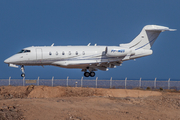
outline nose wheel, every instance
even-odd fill
[[[25,77],[24,66],[22,64],[21,69],[22,72],[21,77]]]
[[[88,73],[90,72],[85,72],[84,75],[86,77],[90,77],[88,76],[94,77],[95,76],[95,72],[92,72]]]
[[[25,74],[23,73],[22,72],[21,77],[25,77]]]

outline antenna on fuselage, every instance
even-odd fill
[[[54,46],[54,42],[51,46],[51,47]]]
[[[90,43],[86,46],[90,46],[92,44]]]

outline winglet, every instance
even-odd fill
[[[51,46],[51,47],[54,46],[54,42]]]
[[[90,46],[91,43],[90,43],[86,46]]]
[[[169,31],[176,31],[178,29],[169,29]]]

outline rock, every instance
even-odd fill
[[[8,107],[9,111],[12,111],[16,108],[14,106],[10,106]]]
[[[8,107],[6,106],[2,106],[3,109],[8,109]]]

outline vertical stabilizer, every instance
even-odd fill
[[[138,36],[133,40],[129,43],[125,44],[120,44],[121,47],[134,48],[136,49],[134,50],[142,49],[140,48],[146,49],[150,49],[157,38],[161,32],[168,31],[175,31],[175,29],[170,29],[167,27],[155,25],[146,25],[142,30]]]

